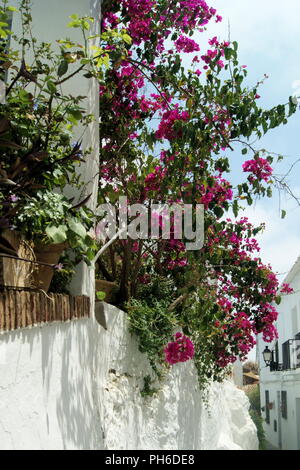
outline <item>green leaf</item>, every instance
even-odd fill
[[[73,109],[69,109],[68,111],[70,115],[78,121],[78,120],[82,119],[82,112],[79,110]]]
[[[22,89],[21,89],[19,91],[18,90],[19,98],[22,102],[23,103],[27,103],[31,100],[29,100],[29,95],[27,91]]]
[[[96,293],[96,298],[101,301],[103,301],[105,299],[106,295],[107,294],[103,291],[99,291],[97,292]]]
[[[7,33],[4,29],[0,28],[0,38],[2,38],[6,39],[8,35]]]
[[[213,209],[214,212],[217,217],[219,218],[223,216],[224,212],[222,208],[218,206],[215,206]]]
[[[278,306],[281,302],[281,296],[277,296],[276,298],[275,296],[275,302]]]
[[[228,60],[230,59],[232,51],[230,48],[225,48],[224,51],[225,55],[225,59]]]
[[[122,39],[129,45],[133,44],[132,43],[132,38],[127,34],[122,34]]]
[[[46,229],[46,233],[51,240],[55,243],[61,243],[67,240],[67,228],[65,225],[64,225],[57,226],[48,226]]]
[[[66,60],[62,60],[58,68],[58,72],[57,72],[59,77],[63,76],[68,70],[68,62]]]
[[[268,126],[266,121],[264,119],[262,122],[262,125],[264,133],[266,133],[268,129]]]
[[[244,155],[247,154],[247,148],[243,148],[242,151],[243,156]]]
[[[281,218],[284,219],[286,215],[286,211],[284,210],[282,210],[281,213]]]
[[[236,217],[237,217],[239,208],[237,200],[234,200],[233,205],[233,212],[235,216]]]
[[[73,218],[69,220],[68,225],[70,229],[71,230],[75,233],[82,238],[85,238],[87,233],[85,228],[81,222],[74,218]]]
[[[55,83],[53,81],[49,80],[47,82],[47,87],[51,94],[55,94],[57,90],[56,87]]]

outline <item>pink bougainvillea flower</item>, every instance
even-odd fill
[[[58,270],[56,271],[61,271],[64,267],[65,266],[61,263],[57,264],[54,266],[54,269]]]
[[[273,170],[266,159],[260,158],[258,156],[258,158],[244,162],[243,166],[243,171],[253,173],[249,176],[249,180],[252,182],[254,181],[254,177],[252,175],[254,175],[257,179],[266,181],[267,182],[272,174]]]
[[[186,336],[179,332],[174,335],[175,341],[169,342],[167,346],[164,350],[166,362],[173,365],[179,362],[186,362],[194,357],[194,346],[191,340]]]
[[[199,51],[200,49],[199,45],[193,40],[185,36],[181,35],[175,42],[175,46],[177,51],[180,52],[191,53],[189,52]]]
[[[280,291],[281,293],[290,294],[288,293],[293,293],[294,291],[294,289],[290,287],[288,283],[283,283],[281,288]]]

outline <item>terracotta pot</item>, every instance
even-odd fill
[[[96,279],[95,282],[95,288],[96,292],[100,291],[105,292],[106,295],[104,300],[105,302],[109,302],[112,298],[113,291],[118,288],[118,285],[114,282],[112,282],[104,280],[100,280]]]
[[[40,246],[35,248],[36,260],[43,263],[51,264],[56,265],[58,262],[60,257],[63,252],[67,247],[67,243],[61,243],[59,244],[53,244]],[[47,292],[49,289],[54,272],[53,268],[49,266],[37,265],[37,269],[34,273],[34,280],[35,286]]]
[[[20,233],[12,230],[5,230],[1,233],[0,240],[0,285],[7,287],[32,287],[33,283],[33,274],[36,268],[36,264],[30,262],[30,260],[35,261],[36,257],[34,252],[32,243],[24,240]],[[5,256],[14,256],[23,258],[27,261],[7,257]]]

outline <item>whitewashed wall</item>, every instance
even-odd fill
[[[270,412],[270,423],[264,423],[264,427],[267,439],[273,446],[287,450],[300,450],[300,410],[297,406],[296,399],[300,400],[300,367],[294,370],[278,371],[271,372],[269,367],[266,367],[262,356],[262,352],[266,345],[272,350],[275,345],[275,341],[271,345],[263,342],[261,336],[259,341],[260,377],[260,383],[261,403],[262,407],[265,406],[265,390],[269,391],[269,399],[273,406]],[[299,258],[283,282],[289,283],[294,290],[294,293],[282,296],[282,301],[280,305],[275,307],[279,312],[277,323],[279,351],[279,363],[282,363],[282,343],[293,338],[296,334],[300,332],[300,260]],[[280,400],[278,398],[278,392],[280,395],[282,390],[287,392],[287,419],[282,417]],[[274,425],[274,420],[277,424],[277,431]]]
[[[256,429],[248,414],[248,401],[244,393],[229,382],[222,385],[214,383],[211,388],[209,411],[202,403],[195,370],[192,362],[175,365],[160,387],[160,391],[154,397],[142,398],[140,391],[143,386],[143,377],[151,371],[147,358],[139,352],[136,340],[128,332],[125,313],[105,303],[107,329],[102,328],[93,320],[82,320],[64,324],[58,323],[1,334],[0,339],[0,449],[203,449],[257,449]]]

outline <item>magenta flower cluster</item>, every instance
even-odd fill
[[[290,287],[288,283],[283,283],[281,287],[280,292],[285,294],[289,294],[294,292],[294,289]]]
[[[246,161],[243,165],[243,171],[252,173],[256,178],[256,179],[263,180],[267,182],[272,174],[273,170],[269,164],[269,162],[265,159],[258,157],[255,159]],[[254,182],[255,178],[251,175],[250,174],[249,179],[250,182]]]
[[[172,140],[176,138],[182,136],[182,130],[174,127],[175,123],[179,121],[187,121],[189,118],[189,114],[187,111],[179,112],[178,106],[175,105],[174,109],[165,111],[162,116],[162,119],[159,125],[159,127],[155,134],[157,139],[165,139]]]
[[[194,346],[191,340],[186,336],[179,332],[174,335],[175,341],[169,342],[167,346],[164,350],[166,363],[167,362],[172,365],[181,362],[186,362],[194,357]]]
[[[227,321],[222,326],[222,339],[220,345],[221,349],[218,353],[217,363],[220,367],[224,367],[231,363],[235,362],[237,353],[241,359],[246,358],[246,356],[254,346],[256,342],[253,336],[253,323],[245,312],[238,312],[234,315],[228,315]],[[221,326],[217,324],[214,326],[218,327]]]
[[[142,41],[146,41],[150,39],[152,28],[152,19],[147,16],[151,11],[156,2],[151,0],[122,0],[121,2],[126,9],[130,17],[130,21],[128,27],[128,31],[133,40],[134,44],[139,45]]]
[[[233,195],[230,183],[219,175],[212,177],[212,183],[210,187],[206,187],[202,185],[196,188],[200,190],[201,196],[199,202],[204,205],[206,210],[208,208],[210,203],[213,202],[216,204],[223,204],[227,200],[231,200]]]
[[[195,51],[199,51],[200,49],[199,45],[193,40],[185,36],[181,35],[175,42],[175,45],[177,52],[181,52],[190,53]]]

